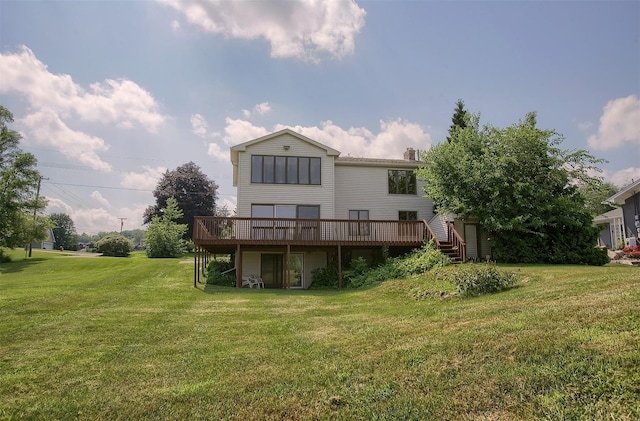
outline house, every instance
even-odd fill
[[[622,210],[622,217],[623,233],[625,245],[636,245],[640,236],[640,179],[628,185],[605,201],[614,206],[620,206]]]
[[[52,229],[48,228],[46,231],[46,237],[44,240],[31,243],[31,247],[32,249],[36,249],[53,250],[55,242],[55,237]]]
[[[624,236],[623,213],[622,208],[617,208],[597,216],[594,219],[595,225],[599,227],[601,231],[598,240],[598,246],[610,249],[617,249],[624,244]]]
[[[414,171],[421,164],[416,158],[416,151],[410,147],[400,159],[382,159],[341,157],[340,152],[289,129],[285,129],[232,147],[230,151],[233,168],[233,184],[237,189],[237,217],[195,217],[194,238],[196,267],[194,278],[199,277],[199,268],[206,253],[231,254],[235,260],[237,286],[241,286],[243,276],[255,275],[262,278],[267,288],[308,288],[313,281],[312,271],[337,261],[341,279],[341,268],[354,258],[361,257],[371,261],[382,258],[383,250],[392,255],[399,255],[420,247],[430,239],[460,259],[464,259],[466,249],[462,238],[451,224],[449,231],[455,245],[445,233],[437,237],[427,222],[435,216],[432,201],[422,196],[422,183],[417,179]]]

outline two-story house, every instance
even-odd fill
[[[288,129],[280,131],[231,147],[231,160],[233,167],[233,184],[237,189],[237,216],[229,218],[213,217],[195,217],[194,244],[196,248],[196,276],[199,276],[201,252],[231,254],[235,260],[237,285],[241,286],[243,274],[260,276],[268,288],[308,288],[313,281],[311,272],[335,260],[341,269],[351,258],[360,257],[371,260],[381,257],[384,248],[393,256],[422,246],[425,241],[433,238],[439,244],[443,243],[426,222],[434,217],[432,200],[423,197],[421,183],[416,178],[414,171],[420,164],[413,149],[408,149],[400,159],[378,159],[341,157],[340,152]],[[458,253],[464,260],[464,241],[457,242]]]

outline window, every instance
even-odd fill
[[[389,194],[410,194],[414,195],[417,193],[416,186],[416,176],[413,170],[388,170],[388,182]]]
[[[287,218],[310,219],[320,219],[320,206],[316,205],[261,205],[253,204],[251,213],[253,218]]]
[[[290,184],[321,185],[321,158],[317,157],[293,157],[262,155],[252,155],[251,160],[251,183],[279,184]]]
[[[351,235],[370,236],[370,226],[368,222],[361,222],[357,223],[349,223],[349,234]],[[349,210],[349,220],[369,220],[369,210]]]
[[[417,219],[417,211],[399,211],[399,220],[408,221],[416,221]]]

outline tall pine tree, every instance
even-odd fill
[[[460,98],[456,104],[456,108],[452,117],[452,124],[449,130],[449,135],[446,140],[450,143],[457,129],[464,129],[467,125],[467,112],[464,108],[464,103]]]

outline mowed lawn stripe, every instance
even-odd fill
[[[0,418],[17,419],[473,419],[601,418],[632,419],[640,415],[639,339],[640,270],[617,266],[594,268],[579,266],[512,266],[523,281],[514,289],[495,295],[464,299],[451,294],[454,289],[429,275],[389,282],[371,289],[352,291],[319,291],[245,290],[192,284],[193,268],[174,259],[147,259],[137,254],[130,258],[63,258],[54,253],[36,253],[34,263],[16,262],[0,266]]]

